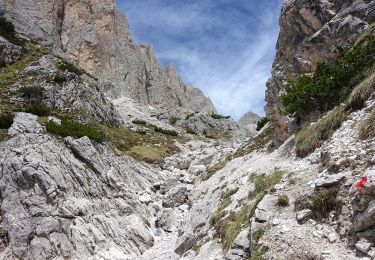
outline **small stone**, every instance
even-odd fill
[[[313,213],[310,209],[304,209],[306,210],[302,210],[296,213],[296,218],[299,224],[302,224],[303,223],[314,214]]]
[[[147,205],[152,201],[152,197],[148,194],[144,194],[140,196],[139,199],[140,202],[143,203]]]
[[[279,225],[281,221],[279,219],[275,218],[274,220],[273,218],[272,225],[275,226]]]
[[[346,234],[346,229],[345,228],[341,228],[339,233],[341,237],[342,236],[345,236]]]
[[[328,236],[328,239],[330,243],[333,243],[337,241],[338,237],[337,233],[336,232],[332,232],[334,233],[330,233]]]
[[[321,224],[317,224],[315,227],[315,229],[319,231],[323,229],[323,226]]]
[[[366,239],[362,239],[356,243],[355,246],[357,250],[363,253],[367,253],[370,249],[373,244],[373,243],[370,242]]]

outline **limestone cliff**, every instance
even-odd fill
[[[281,106],[279,96],[285,88],[287,81],[295,78],[300,75],[313,72],[319,62],[326,62],[337,56],[338,51],[336,47],[349,48],[360,33],[362,31],[375,21],[375,2],[370,0],[353,0],[349,1],[337,0],[284,0],[281,12],[280,23],[280,33],[277,45],[277,53],[273,65],[272,76],[267,83],[266,102],[266,111],[269,118],[276,128],[276,142],[284,141],[289,136],[287,122],[287,117],[281,115],[280,106]]]
[[[116,86],[111,93],[114,98],[125,96],[130,97],[144,104],[159,107],[173,107],[178,106],[193,110],[208,112],[215,111],[215,107],[209,98],[205,97],[201,91],[183,83],[171,67],[164,69],[158,63],[150,46],[137,46],[133,41],[125,15],[118,11],[114,0],[99,1],[95,0],[81,0],[77,1],[67,0],[42,1],[30,0],[0,0],[0,10],[15,26],[17,31],[50,48],[73,61],[79,66],[98,78],[103,82],[111,82]]]

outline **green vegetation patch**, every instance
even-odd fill
[[[50,109],[47,105],[42,102],[38,101],[34,101],[36,102],[32,102],[24,108],[24,110],[26,113],[30,113],[39,116],[47,116],[49,115],[51,110]]]
[[[100,142],[104,141],[104,134],[93,127],[91,126],[84,125],[74,121],[67,119],[63,119],[60,126],[52,121],[47,122],[46,127],[47,131],[53,134],[58,135],[63,137],[72,136],[78,138],[82,138],[80,137],[86,136],[95,141]]]
[[[283,177],[284,173],[283,171],[275,171],[274,173],[270,175],[262,174],[257,174],[253,173],[249,178],[254,184],[254,190],[250,191],[249,194],[249,199],[253,199],[257,197],[257,196],[266,192],[271,188],[280,182]]]
[[[32,45],[26,45],[20,59],[19,59],[13,63],[8,65],[0,71],[0,91],[3,92],[5,87],[9,86],[15,83],[18,79],[22,79],[20,75],[19,75],[30,63],[39,59],[42,55],[43,54],[41,49]],[[27,81],[26,77],[24,81]]]
[[[14,116],[12,114],[8,113],[2,113],[4,114],[0,114],[0,129],[9,129],[11,126],[12,125]]]
[[[227,251],[231,246],[238,235],[241,231],[243,229],[249,226],[250,222],[249,214],[250,210],[250,206],[244,205],[246,206],[242,206],[240,210],[236,212],[232,211],[229,214],[229,215],[215,226],[216,234],[218,234],[222,241],[223,249]]]
[[[250,139],[250,141],[238,149],[237,150],[234,154],[234,158],[242,157],[255,151],[261,150],[261,149],[265,148],[265,146],[273,140],[274,134],[274,127],[270,124],[260,133],[254,137]]]
[[[375,90],[375,72],[372,72],[371,75],[355,87],[352,92],[344,103],[330,111],[316,123],[311,124],[309,127],[300,130],[296,137],[296,149],[295,149],[297,156],[304,157],[308,155],[321,145],[322,142],[329,139],[335,131],[339,128],[350,112],[355,111],[362,108],[367,100]],[[360,127],[365,135],[367,130],[371,134],[371,126],[369,125],[370,121],[363,123]],[[368,125],[369,129],[365,129]]]
[[[358,130],[358,137],[362,140],[366,140],[375,137],[375,110],[374,110],[363,120],[360,122]]]
[[[365,77],[368,72],[367,70],[375,65],[375,36],[368,35],[360,44],[356,45],[347,52],[342,54],[330,64],[322,63],[318,65],[313,76],[308,76],[304,75],[293,81],[291,81],[286,89],[286,93],[281,96],[283,108],[285,113],[290,114],[296,113],[297,117],[302,117],[314,111],[326,112],[344,100],[350,93],[353,87]]]
[[[336,187],[333,187],[314,191],[314,194],[301,196],[294,202],[295,207],[295,211],[299,211],[304,209],[308,209],[312,210],[315,218],[320,219],[326,217],[330,211],[336,209],[340,206],[340,202],[337,199],[337,194],[340,188]]]
[[[289,204],[289,198],[288,196],[284,194],[285,195],[279,195],[278,198],[276,205],[277,203],[277,206],[282,207],[287,207]]]
[[[231,138],[232,137],[229,131],[226,130],[221,128],[213,128],[209,129],[205,129],[203,130],[203,134],[206,138],[220,140],[227,140]]]
[[[43,97],[45,90],[43,87],[37,86],[24,86],[26,87],[21,87],[18,91],[22,96],[30,100],[31,99],[36,99],[41,100]]]
[[[268,247],[263,245],[259,245],[259,242],[260,240],[263,236],[265,232],[264,229],[260,228],[259,227],[252,235],[252,243],[253,241],[252,247],[250,260],[260,260],[264,259],[263,256],[269,249]]]
[[[224,160],[219,162],[212,166],[208,169],[207,173],[203,179],[203,180],[207,180],[213,176],[216,172],[224,168],[230,161],[230,159],[228,157]]]
[[[295,149],[297,156],[302,157],[306,156],[312,152],[321,145],[321,142],[330,138],[336,129],[337,130],[341,125],[346,118],[348,114],[345,111],[343,106],[338,106],[323,117],[316,123],[312,124],[308,127],[302,130],[297,134],[296,138],[296,142]]]
[[[59,69],[64,72],[67,71],[75,74],[79,76],[85,74],[85,71],[73,64],[65,60],[61,60],[61,62],[58,66]]]
[[[132,131],[129,129],[121,127],[112,128],[102,125],[98,128],[105,133],[106,139],[109,143],[119,151],[127,154],[135,158],[135,159],[145,161],[149,163],[159,164],[163,162],[164,158],[170,156],[179,151],[174,142],[177,140],[180,141],[184,141],[183,137],[166,135],[158,132],[144,132]]]
[[[270,120],[266,117],[262,117],[262,118],[258,120],[257,124],[256,131],[260,131],[269,121]]]
[[[5,18],[6,17],[0,16],[0,36],[4,37],[6,39],[10,42],[16,45],[20,46],[24,46],[25,42],[22,40],[18,38],[17,38],[15,29],[14,25]]]
[[[219,114],[213,113],[209,116],[211,116],[211,118],[219,120],[220,119],[228,119],[232,117],[230,116],[224,116]]]

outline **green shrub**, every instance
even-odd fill
[[[3,113],[5,114],[0,114],[0,129],[9,129],[11,126],[12,125],[14,116],[13,115],[8,113]]]
[[[269,121],[267,117],[262,117],[262,118],[258,120],[257,124],[256,131],[260,131]]]
[[[68,71],[77,75],[80,76],[84,74],[84,71],[73,64],[64,60],[65,61],[61,61],[61,62],[58,67],[59,67],[60,70],[64,71]]]
[[[47,122],[46,127],[47,131],[53,134],[55,134],[63,137],[72,136],[78,138],[85,136],[89,137],[89,138],[98,142],[102,142],[104,139],[104,134],[93,127],[80,124],[80,123],[66,119],[63,119],[60,126],[52,121]]]
[[[330,64],[323,63],[318,65],[313,76],[308,76],[304,75],[293,81],[291,81],[286,89],[286,93],[281,97],[284,112],[288,114],[292,114],[296,113],[297,117],[302,117],[316,110],[325,112],[332,108],[344,100],[348,95],[355,84],[361,79],[367,68],[372,68],[375,63],[375,36],[370,35],[359,45],[354,46],[351,50],[341,55]]]
[[[65,75],[60,73],[57,73],[54,78],[54,82],[59,83],[63,83],[67,81],[67,79]]]
[[[148,123],[146,121],[138,119],[136,119],[131,122],[134,124],[141,125],[145,125]]]
[[[176,131],[172,130],[164,129],[159,127],[155,127],[154,130],[157,132],[168,135],[173,136],[178,136],[178,133]]]
[[[213,113],[212,112],[211,117],[214,119],[228,119],[232,116],[224,116],[219,114]]]
[[[5,17],[0,16],[0,36],[4,37],[6,39],[10,42],[16,45],[23,46],[24,46],[25,42],[22,40],[17,38],[16,36],[16,32],[14,26],[11,22],[7,21]]]
[[[289,205],[289,199],[287,195],[279,195],[278,198],[277,202],[277,206],[281,207],[285,207]]]
[[[30,100],[30,99],[34,99],[41,100],[43,97],[45,90],[44,88],[37,86],[31,86],[29,87],[23,87],[18,90],[19,93],[24,97]]]
[[[43,102],[37,101],[36,102],[32,102],[28,105],[26,106],[24,110],[26,113],[30,113],[39,116],[48,116],[50,112],[50,108],[45,104]]]

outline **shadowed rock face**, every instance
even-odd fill
[[[316,65],[320,62],[326,62],[337,56],[337,46],[347,48],[351,46],[361,31],[362,31],[375,20],[375,2],[367,0],[354,0],[350,1],[336,0],[284,0],[280,21],[280,33],[277,45],[277,53],[273,65],[272,76],[267,83],[266,102],[266,111],[269,118],[276,127],[276,143],[284,142],[289,135],[287,123],[287,117],[281,115],[280,110],[280,96],[285,87],[288,80],[291,80],[302,74],[314,72]]]
[[[173,107],[178,106],[193,110],[208,112],[215,111],[215,107],[209,98],[205,97],[201,91],[181,82],[172,67],[162,68],[158,63],[152,51],[151,47],[143,45],[139,47],[133,41],[126,18],[122,13],[118,12],[114,0],[99,1],[99,0],[80,1],[66,0],[43,1],[29,0],[5,0],[0,2],[0,12],[13,22],[18,32],[24,34],[50,48],[61,55],[70,59],[78,65],[104,82],[112,82],[116,86],[111,93],[114,98],[127,96],[139,101],[144,104],[159,107]]]

